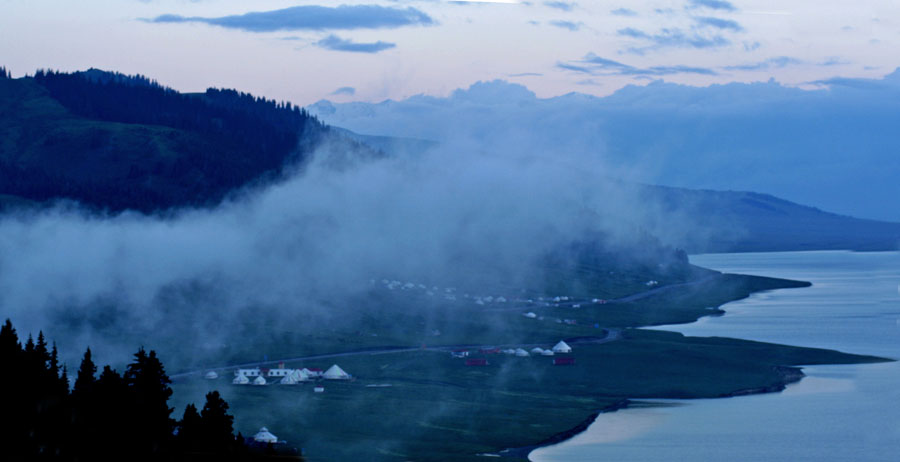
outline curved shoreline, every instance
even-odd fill
[[[614,412],[626,408],[631,404],[631,400],[626,398],[619,401],[598,411],[593,413],[587,418],[575,426],[569,429],[555,434],[535,444],[526,446],[503,449],[495,454],[505,458],[515,458],[528,460],[528,455],[536,449],[553,445],[564,442],[581,433],[588,429],[600,414]]]
[[[564,431],[557,433],[546,439],[535,444],[516,448],[505,449],[496,453],[502,457],[530,460],[528,457],[532,451],[564,442],[587,430],[601,414],[614,412],[628,408],[633,401],[626,398],[612,405],[606,407],[592,414],[576,426]],[[782,377],[782,382],[773,385],[736,390],[711,399],[728,398],[760,394],[783,392],[788,384],[799,382],[805,375],[800,367],[788,366],[776,366],[776,370]],[[669,397],[643,398],[646,399],[673,399],[684,400],[687,398]],[[698,399],[709,399],[711,398],[694,398]]]

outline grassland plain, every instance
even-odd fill
[[[289,362],[286,367],[327,367],[336,362],[356,378],[348,382],[325,382],[325,393],[314,393],[311,385],[232,386],[228,374],[210,382],[195,375],[175,381],[176,408],[199,401],[210,388],[222,391],[237,418],[235,427],[247,434],[264,425],[302,450],[309,460],[395,460],[450,461],[484,460],[479,454],[501,454],[512,460],[524,460],[530,447],[562,439],[585,427],[598,413],[627,405],[629,400],[656,398],[710,398],[782,390],[785,384],[803,377],[798,365],[873,362],[884,359],[823,350],[722,338],[693,338],[674,333],[632,328],[644,325],[691,321],[703,315],[721,313],[717,306],[757,291],[808,285],[802,282],[733,275],[714,275],[621,302],[579,308],[546,307],[545,321],[559,309],[583,319],[573,326],[524,318],[514,310],[459,316],[447,320],[448,335],[430,339],[432,345],[492,345],[512,343],[551,345],[560,339],[604,334],[595,325],[624,328],[619,340],[601,344],[579,343],[574,350],[575,366],[554,366],[547,356],[520,357],[474,353],[488,360],[488,366],[470,366],[442,351],[421,349],[373,353],[360,350],[382,346],[417,345],[421,337],[354,335],[331,339],[284,336],[269,346],[273,358],[355,350],[359,353],[334,358]],[[499,322],[504,315],[507,322],[503,330],[478,328],[488,322]],[[250,358],[233,350],[229,360]],[[304,342],[318,345],[314,348],[302,348]]]

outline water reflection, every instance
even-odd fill
[[[865,365],[816,366],[803,368],[807,377],[780,393],[728,399],[683,401],[684,406],[631,409],[601,415],[585,433],[563,444],[534,451],[530,457],[534,462],[614,460],[619,461],[677,460],[784,461],[808,460],[827,461],[865,460],[870,461],[895,461],[900,441],[900,362]],[[728,314],[685,325],[662,327],[691,335],[704,336],[715,335],[831,349],[900,358],[900,297],[893,287],[900,278],[900,253],[803,252],[799,253],[708,255],[693,257],[695,263],[729,272],[810,280],[814,285],[810,288],[775,291],[724,306]]]

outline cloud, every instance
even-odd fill
[[[354,42],[348,39],[343,39],[335,35],[330,35],[314,43],[317,46],[326,49],[337,51],[364,53],[376,53],[396,47],[396,44],[382,41],[364,43]]]
[[[606,58],[601,57],[591,53],[575,63],[557,63],[558,68],[591,75],[615,75],[644,76],[649,77],[679,74],[718,75],[713,69],[685,65],[653,66],[642,68],[636,67]]]
[[[775,68],[783,68],[790,65],[796,65],[801,64],[804,62],[796,58],[785,56],[780,56],[778,57],[773,57],[759,62],[737,65],[725,66],[724,69],[729,70],[751,71],[764,70]]]
[[[688,8],[707,8],[716,10],[727,11],[736,11],[737,9],[733,4],[727,1],[723,0],[690,0]]]
[[[476,130],[482,127],[483,136],[472,143],[495,140],[496,127],[529,127],[529,145],[552,152],[594,152],[620,171],[629,169],[635,181],[700,188],[761,191],[834,212],[893,221],[898,221],[897,200],[899,196],[900,140],[894,127],[900,126],[900,70],[882,79],[827,78],[819,81],[822,90],[806,90],[769,81],[715,85],[702,87],[661,82],[658,76],[642,76],[656,80],[647,85],[627,86],[604,98],[578,94],[494,104],[478,103],[476,98],[461,103],[446,97],[432,101],[410,100],[378,105],[335,104],[336,111],[323,117],[325,121],[360,132],[432,139],[442,142],[469,130],[446,121],[452,120]],[[589,55],[587,59],[568,60],[557,65],[574,81],[603,83],[608,73],[631,72],[645,62],[629,55]],[[822,58],[805,58],[804,66],[817,64]],[[675,65],[654,72],[680,70]],[[832,67],[821,69],[826,73],[840,69]],[[661,64],[680,64],[671,60]]]
[[[341,30],[394,28],[418,25],[426,26],[435,24],[434,20],[422,11],[411,7],[404,9],[371,5],[343,5],[336,7],[312,6],[297,6],[276,10],[218,17],[188,17],[170,14],[161,15],[146,21],[154,23],[179,23],[196,22],[253,32],[267,32],[293,30]]]
[[[731,41],[720,35],[704,35],[696,32],[686,33],[680,29],[676,28],[667,28],[663,29],[658,33],[652,35],[640,30],[629,27],[616,31],[619,36],[634,38],[650,42],[652,45],[640,47],[629,47],[626,51],[637,54],[642,54],[648,50],[668,47],[704,49],[725,46],[731,44]]]
[[[356,91],[355,87],[345,86],[337,89],[330,94],[333,95],[351,95],[349,96],[355,95]]]
[[[745,30],[740,24],[733,20],[710,17],[695,17],[694,19],[697,24],[701,26],[707,26],[725,30],[730,30],[738,32]]]
[[[636,12],[630,9],[624,8],[619,8],[610,11],[611,14],[619,16],[626,16],[631,17],[638,16]]]
[[[582,27],[583,23],[576,23],[571,21],[561,20],[551,20],[548,24],[559,28],[563,28],[572,31],[577,31]]]
[[[529,72],[523,72],[525,73],[508,74],[509,77],[536,77],[543,76],[543,74],[541,73]]]
[[[551,1],[544,1],[544,5],[548,7],[557,9],[565,11],[572,11],[577,4],[573,2]]]

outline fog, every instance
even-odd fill
[[[528,127],[533,145],[544,150],[600,153],[606,164],[628,169],[631,179],[647,183],[689,188],[756,191],[837,213],[871,219],[900,221],[900,208],[894,198],[900,196],[900,185],[893,174],[900,169],[899,144],[893,127],[900,125],[900,111],[895,103],[900,95],[900,70],[879,79],[836,79],[808,84],[805,89],[786,86],[774,81],[696,87],[656,81],[644,86],[628,86],[605,98],[575,93],[543,100],[523,86],[503,81],[479,82],[442,98],[419,96],[374,104],[357,102],[340,104],[322,101],[307,108],[326,122],[361,133],[430,139],[437,141],[453,140],[458,132],[469,133],[489,143],[500,132]]]
[[[531,148],[527,131],[479,148],[465,137],[425,153],[372,158],[323,146],[312,159],[276,185],[243,191],[214,209],[184,210],[153,217],[130,212],[110,216],[87,212],[74,203],[61,203],[50,209],[6,215],[0,221],[0,311],[24,333],[43,329],[50,339],[57,339],[70,366],[89,344],[101,362],[122,362],[139,346],[176,348],[186,358],[235,340],[238,319],[257,318],[327,322],[354,309],[353,301],[365,295],[373,279],[386,278],[445,285],[456,284],[474,289],[495,284],[522,287],[535,283],[540,258],[572,242],[603,235],[608,245],[638,246],[640,233],[649,233],[670,244],[694,233],[688,221],[662,214],[655,204],[645,202],[637,188],[610,178],[629,174],[605,167],[594,154],[537,151]]]

